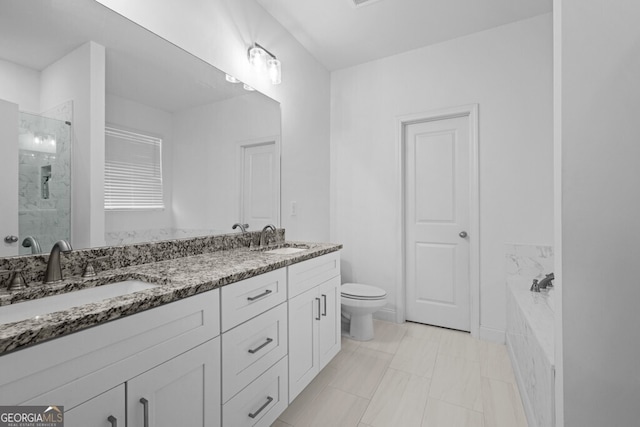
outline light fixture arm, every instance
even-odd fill
[[[254,42],[247,50],[247,54],[249,58],[250,56],[250,52],[252,48],[258,47],[264,51],[266,53],[273,59],[277,59],[275,55],[258,43],[256,42]]]

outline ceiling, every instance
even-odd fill
[[[336,70],[467,35],[480,31],[547,13],[552,11],[552,0],[369,0],[356,8],[353,0],[256,0],[278,21],[315,57],[330,71]]]
[[[174,112],[247,94],[240,85],[234,85],[225,81],[225,74],[210,65],[94,1],[0,0],[0,59],[40,71],[88,41],[94,41],[106,48],[106,92],[170,112]]]

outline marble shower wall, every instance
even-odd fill
[[[20,243],[28,236],[36,237],[42,249],[46,253],[58,239],[70,239],[71,216],[71,127],[65,122],[71,119],[71,106],[69,101],[47,113],[62,120],[26,113],[20,113],[19,137],[19,233]],[[26,248],[19,244],[20,254],[31,254],[31,248]]]

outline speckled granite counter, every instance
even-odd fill
[[[154,288],[41,316],[0,326],[0,355],[122,317],[136,313],[277,269],[341,249],[343,245],[324,243],[305,243],[310,249],[295,254],[278,255],[242,248],[220,251],[127,267],[117,268],[105,271],[92,278],[71,277],[60,283],[49,285],[39,285],[17,293],[0,293],[0,306],[62,293],[131,279],[135,279],[160,285]]]

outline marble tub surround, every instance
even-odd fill
[[[277,269],[341,249],[342,245],[326,243],[305,243],[310,249],[295,254],[281,255],[266,254],[262,251],[253,251],[246,247],[227,249],[149,263],[116,268],[101,272],[94,278],[70,277],[58,284],[38,286],[15,296],[7,292],[0,296],[0,301],[11,303],[18,303],[20,297],[42,297],[54,294],[131,279],[135,279],[161,285],[154,288],[81,306],[44,315],[26,320],[3,325],[0,331],[0,354],[19,349],[53,338],[58,337],[125,316],[136,313]]]
[[[553,272],[553,266],[554,256],[553,247],[549,246],[535,245],[510,244],[505,245],[506,259],[506,267],[507,279],[513,279],[517,280],[524,279],[530,279],[530,284],[535,279],[541,280],[548,274]]]
[[[529,291],[534,278],[540,279],[553,270],[553,248],[543,246],[509,245],[507,255],[507,325],[506,342],[530,427],[553,427],[555,423],[554,409],[555,393],[554,328],[554,309],[553,296],[556,291],[552,288],[537,293]]]
[[[61,264],[64,277],[80,276],[88,261],[101,257],[109,257],[106,261],[97,262],[94,266],[97,272],[131,266],[151,263],[219,251],[259,245],[260,231],[254,231],[241,234],[237,233],[181,239],[177,239],[117,246],[109,246],[86,249],[75,250],[68,254],[61,255]],[[21,270],[28,284],[39,286],[43,281],[49,254],[41,255],[28,255],[0,258],[0,270]],[[275,235],[274,242],[285,242],[285,229],[277,229]],[[7,288],[9,277],[1,276],[0,281],[0,288]]]

